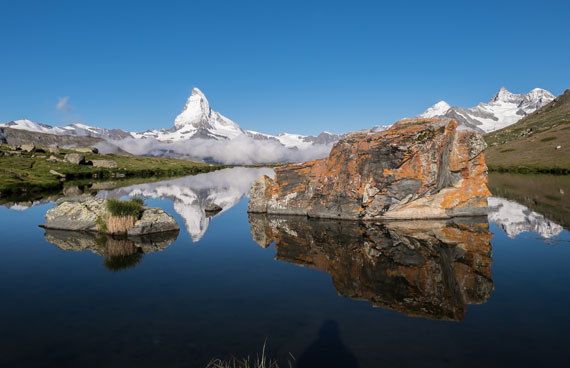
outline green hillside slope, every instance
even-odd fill
[[[485,139],[489,146],[486,152],[486,161],[490,171],[539,172],[570,173],[570,89],[567,89],[564,93],[548,104],[512,125],[486,135]]]

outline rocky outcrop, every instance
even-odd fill
[[[92,160],[88,162],[94,167],[101,168],[117,168],[118,166],[116,162],[111,160]]]
[[[311,219],[307,217],[249,214],[252,238],[264,248],[275,242],[276,259],[318,269],[330,274],[334,286],[340,295],[357,300],[366,300],[376,307],[387,308],[412,316],[432,319],[453,320],[463,320],[467,304],[486,303],[495,287],[491,277],[491,234],[485,217],[439,220],[392,221],[384,224],[323,219]]]
[[[307,215],[311,217],[353,219],[442,219],[460,216],[486,215],[487,198],[490,194],[487,188],[487,171],[483,151],[487,147],[480,134],[471,130],[457,129],[457,123],[449,120],[423,119],[400,121],[387,130],[379,132],[359,132],[351,134],[334,145],[328,158],[275,168],[275,178],[264,177],[257,180],[252,187],[248,211],[256,213]]]
[[[64,160],[67,162],[74,164],[79,165],[85,164],[85,156],[81,154],[77,153],[69,153],[64,156]]]
[[[106,200],[93,198],[84,199],[67,200],[60,202],[46,213],[46,222],[41,226],[47,229],[95,232],[101,231],[101,221],[108,218],[108,212],[106,204]],[[153,208],[143,207],[141,215],[134,221],[134,225],[128,229],[125,235],[130,236],[136,236],[174,231],[179,231],[179,227],[175,219],[161,209],[157,208]]]

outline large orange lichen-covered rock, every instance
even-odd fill
[[[255,182],[252,188],[248,212],[307,215],[311,217],[357,219],[416,219],[445,218],[486,214],[487,198],[490,194],[487,188],[487,169],[484,159],[485,143],[480,134],[475,131],[460,129],[455,121],[434,119],[402,120],[388,130],[380,132],[359,132],[351,134],[334,145],[329,156],[323,159],[275,168],[275,178],[264,177]]]

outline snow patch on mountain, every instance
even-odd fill
[[[444,115],[451,107],[449,104],[444,101],[440,101],[434,105],[426,110],[425,112],[418,116],[418,117],[423,118],[431,118]]]

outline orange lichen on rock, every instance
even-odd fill
[[[326,218],[371,219],[381,218],[392,219],[446,218],[469,215],[482,215],[486,213],[486,199],[490,194],[487,188],[487,171],[483,151],[487,147],[479,133],[459,128],[457,122],[434,119],[408,119],[396,123],[390,129],[380,132],[359,132],[350,134],[335,144],[327,158],[299,164],[283,166],[275,169],[275,178],[261,178],[253,185],[249,211],[276,214],[295,214]],[[259,186],[269,186],[270,190],[253,190]]]

